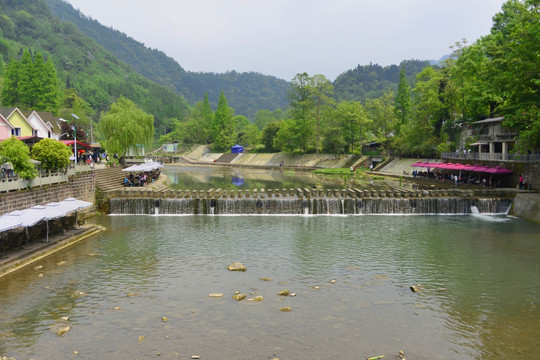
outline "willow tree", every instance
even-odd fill
[[[104,144],[108,152],[118,154],[121,158],[125,157],[129,150],[138,148],[140,146],[147,146],[152,144],[154,133],[154,115],[148,114],[138,107],[130,100],[124,97],[120,97],[117,102],[111,105],[111,109],[102,116],[99,123],[101,133],[105,139]]]

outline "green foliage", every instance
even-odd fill
[[[384,150],[388,152],[390,143],[397,125],[397,118],[395,114],[394,101],[394,93],[390,91],[385,93],[384,93],[382,97],[375,99],[370,99],[366,100],[364,107],[366,111],[366,115],[372,121],[371,130],[372,140],[381,144]]]
[[[123,62],[130,65],[133,69],[147,78],[180,94],[191,103],[196,103],[206,92],[214,109],[216,108],[221,91],[226,92],[229,105],[234,108],[236,113],[252,118],[259,109],[284,109],[288,106],[286,97],[288,85],[287,81],[271,76],[253,72],[247,73],[240,73],[232,71],[223,74],[190,72],[185,70],[172,58],[157,49],[151,49],[139,42],[118,31],[100,24],[96,21],[87,17],[62,0],[46,0],[52,11],[64,21],[72,22],[84,33]],[[169,114],[169,117],[183,118],[175,114]]]
[[[264,109],[265,110],[260,110],[256,112],[255,117],[254,124],[262,131],[266,126],[268,124],[274,121],[279,121],[283,120],[284,116],[284,114],[282,110],[281,109],[277,109],[273,111],[268,110]]]
[[[34,166],[30,161],[30,149],[22,142],[13,136],[1,142],[0,143],[0,163],[8,162],[12,164],[15,172],[20,178],[31,179],[37,176],[37,171]]]
[[[129,149],[141,145],[149,145],[152,143],[154,130],[154,116],[146,113],[138,107],[130,100],[124,97],[120,97],[117,102],[111,105],[111,109],[102,116],[99,124],[101,132],[105,138],[104,145],[108,152],[118,154],[123,158]]]
[[[239,134],[239,143],[244,146],[250,149],[255,148],[259,143],[261,139],[261,132],[256,125],[252,124],[248,124],[250,125],[245,126]]]
[[[48,170],[53,170],[66,168],[70,162],[69,158],[71,154],[71,151],[69,147],[63,143],[53,139],[47,138],[41,140],[32,147],[32,158],[41,162],[41,167]]]
[[[212,133],[214,141],[214,151],[226,151],[233,145],[236,138],[235,123],[233,118],[234,110],[228,106],[226,97],[222,91],[220,98],[218,107],[213,117],[211,124]]]
[[[338,122],[338,126],[342,129],[343,139],[345,142],[346,149],[350,152],[357,152],[361,151],[362,143],[366,138],[371,121],[367,116],[364,108],[361,103],[352,101],[342,101],[337,106],[333,115]]]
[[[25,109],[56,112],[58,108],[58,97],[56,71],[52,62],[48,61],[44,63],[42,55],[38,52],[33,60],[29,51],[25,50],[20,61],[12,60],[9,64],[5,74],[5,84],[2,90],[2,102],[4,106],[16,106]]]
[[[120,62],[112,55],[81,32],[71,23],[63,23],[57,18],[53,16],[46,2],[42,0],[22,1],[0,0],[2,11],[0,25],[4,38],[9,44],[8,54],[16,54],[21,49],[30,49],[31,54],[40,52],[47,61],[44,68],[47,74],[43,79],[52,78],[52,64],[56,68],[57,74],[54,81],[54,89],[58,90],[58,85],[76,89],[78,94],[93,110],[93,114],[89,113],[90,118],[108,109],[110,105],[121,96],[128,98],[146,112],[154,115],[156,120],[156,134],[165,134],[168,119],[172,118],[183,119],[190,111],[190,107],[182,97],[177,95],[169,88],[156,84],[140,75],[127,65]],[[16,25],[13,31],[3,31],[10,28],[10,20]],[[8,106],[16,103],[4,98],[3,103]],[[56,113],[58,106],[51,105],[49,109]],[[51,93],[52,88],[43,87],[46,94]],[[60,2],[63,7],[70,6],[66,3]]]
[[[313,79],[306,73],[299,73],[292,79],[290,87],[288,97],[290,101],[289,104],[292,119],[282,126],[278,134],[276,139],[280,145],[279,147],[288,151],[301,150],[304,154],[310,147],[314,139],[315,131],[315,118],[314,114],[315,104],[313,94]]]
[[[272,121],[265,126],[262,132],[261,138],[261,142],[263,143],[265,151],[272,153],[274,152],[278,152],[279,148],[274,148],[274,140],[281,127],[281,122],[277,121]]]
[[[372,64],[363,66],[359,65],[355,68],[347,71],[339,75],[334,82],[335,92],[335,99],[339,101],[345,100],[360,101],[364,101],[367,99],[373,99],[381,97],[384,93],[390,91],[397,92],[400,79],[400,69],[404,69],[408,82],[412,85],[416,76],[424,67],[429,66],[429,62],[417,60],[402,61],[400,65],[392,65],[384,67],[376,64]]]
[[[411,104],[410,87],[406,77],[405,68],[401,67],[399,75],[399,83],[395,101],[395,115],[397,118],[399,124],[397,130],[399,134],[399,127],[406,123],[409,118],[410,114]]]

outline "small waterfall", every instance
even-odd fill
[[[188,215],[222,215],[226,214],[237,215],[253,214],[264,215],[280,214],[317,215],[326,214],[330,215],[381,214],[478,214],[501,215],[507,214],[512,203],[512,199],[502,198],[488,198],[482,199],[447,197],[395,198],[377,197],[365,197],[360,199],[325,197],[309,198],[284,197],[264,198],[253,197],[249,198],[220,198],[216,199],[198,198],[167,198],[159,199],[137,198],[110,198],[110,214],[167,215],[171,214]]]

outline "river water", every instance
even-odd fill
[[[106,227],[107,231],[0,279],[0,355],[23,359],[190,359],[194,354],[206,359],[361,359],[382,355],[392,360],[402,349],[408,359],[538,359],[540,320],[540,226],[505,216],[468,215],[456,216],[421,216],[102,216],[91,220]],[[226,266],[238,260],[247,266],[247,272],[229,272]],[[238,291],[248,296],[239,303],[231,297]],[[284,288],[297,295],[288,297],[277,295]],[[58,330],[68,325],[72,328],[62,336],[57,335]],[[413,293],[409,286],[418,284],[422,292]],[[259,295],[265,299],[261,302],[247,300]],[[209,293],[223,293],[221,298],[208,297]],[[291,312],[279,311],[290,306]]]

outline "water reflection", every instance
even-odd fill
[[[212,188],[216,189],[220,188],[224,190],[261,188],[270,189],[317,187],[325,188],[344,187],[350,184],[351,180],[350,176],[337,177],[335,176],[331,177],[320,175],[305,171],[260,169],[244,168],[235,168],[212,166],[205,167],[203,166],[169,166],[164,169],[171,182],[172,189],[185,190],[207,190]]]

